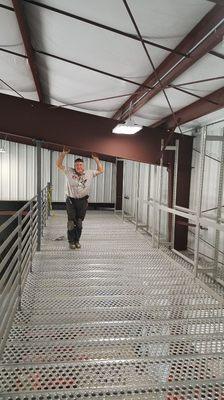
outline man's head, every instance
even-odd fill
[[[82,174],[84,171],[84,164],[83,159],[79,158],[78,157],[75,161],[74,167],[75,171],[79,174]]]

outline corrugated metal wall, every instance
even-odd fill
[[[158,184],[157,186],[160,173],[160,167],[143,163],[139,163],[131,161],[124,161],[124,195],[127,199],[124,199],[124,211],[135,219],[136,219],[136,204],[138,181],[138,170],[139,172],[139,196],[138,219],[139,223],[148,226],[150,232],[152,229],[153,213],[154,215],[153,207],[148,207],[147,203],[148,198],[159,200]],[[163,169],[162,201],[167,205],[168,195],[168,175],[167,170],[164,166]],[[166,238],[167,230],[167,215],[162,212],[161,227],[161,234]],[[154,189],[156,185],[156,191]]]
[[[0,200],[30,200],[36,193],[36,147],[32,146],[28,146],[21,144],[8,141],[0,141],[0,147],[5,147],[6,153],[0,153]],[[102,162],[105,168],[105,173],[93,180],[92,188],[89,201],[100,203],[111,203],[115,202],[116,192],[115,193],[116,183],[116,168],[114,164],[107,162]],[[52,151],[52,181],[53,189],[52,198],[54,202],[63,202],[65,198],[66,179],[63,173],[56,168],[56,160],[59,153]],[[50,181],[50,150],[45,149],[41,149],[42,155],[42,188]],[[96,169],[96,165],[95,161],[89,158],[84,158],[85,165],[86,169]],[[68,166],[73,167],[75,158],[74,155],[68,155],[65,161]]]
[[[36,148],[32,146],[28,146],[8,141],[0,141],[0,147],[4,147],[6,151],[5,153],[0,153],[0,175],[1,179],[0,184],[0,200],[30,200],[36,193]],[[46,185],[49,180],[50,172],[50,152],[46,149],[42,149],[42,188]]]
[[[204,216],[216,216],[216,210],[218,199],[218,185],[220,169],[221,149],[221,142],[217,142],[207,141],[206,146],[206,152],[204,174],[203,190],[202,209]],[[191,132],[196,135],[193,144],[192,173],[191,180],[190,203],[190,208],[195,210],[197,205],[198,181],[197,182],[198,176],[200,153],[200,131],[196,132]],[[199,252],[203,255],[208,256],[210,260],[214,258],[215,232],[213,228],[208,228],[208,229],[200,231],[200,239]],[[207,126],[207,135],[214,135],[223,136],[224,122],[220,122],[209,126]],[[224,263],[224,236],[222,232],[220,236],[219,261]],[[190,228],[188,236],[188,249],[194,249],[194,228]],[[222,218],[224,218],[224,192],[223,195],[223,201]]]
[[[114,203],[116,195],[116,168],[115,164],[101,161],[105,169],[104,173],[93,180],[89,200],[89,202],[100,203]],[[66,184],[64,173],[56,168],[56,161],[59,155],[59,152],[53,152],[52,156],[53,168],[52,172],[53,192],[53,201],[58,201],[63,202],[65,198]],[[92,159],[83,157],[84,163],[86,169],[97,169],[96,162]],[[74,167],[74,161],[79,155],[75,156],[71,154],[67,155],[64,163],[68,167]]]
[[[216,142],[208,141],[206,145],[206,153],[204,173],[203,192],[202,208],[204,216],[215,216],[218,198],[218,183],[220,170],[221,148],[220,142]],[[149,230],[152,231],[153,211],[153,207],[149,207],[148,220],[147,217],[147,205],[146,203],[148,195],[152,198],[154,197],[154,186],[156,183],[156,200],[158,200],[158,194],[160,167],[155,167],[154,166],[140,163],[140,172],[139,199],[138,218],[140,223],[149,226]],[[136,220],[136,206],[138,170],[138,163],[130,161],[125,161],[124,168],[124,195],[129,198],[124,200],[124,211]],[[190,203],[189,208],[195,211],[197,206],[198,178],[200,151],[200,130],[194,139],[193,147],[192,170],[190,196]],[[199,252],[203,255],[208,256],[210,260],[214,258],[215,232],[213,228],[207,228],[200,231],[200,239]],[[207,127],[207,135],[223,135],[224,122],[220,122]],[[167,204],[168,188],[168,174],[166,168],[163,168],[163,180],[162,203]],[[167,213],[162,211],[161,220],[161,234],[166,238],[167,230]],[[222,232],[220,236],[219,261],[224,263],[224,235]],[[194,249],[194,227],[190,227],[188,237],[188,250]],[[224,192],[223,195],[223,205],[222,218],[224,218]],[[190,134],[195,134],[195,132],[190,132]],[[157,172],[154,173],[154,167]]]

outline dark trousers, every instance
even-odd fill
[[[67,229],[68,227],[67,233],[68,241],[71,243],[78,243],[81,236],[82,228],[82,222],[85,218],[86,212],[88,205],[88,196],[85,197],[80,199],[76,199],[69,197],[67,197],[66,202],[66,206],[68,218]]]

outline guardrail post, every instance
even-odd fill
[[[21,305],[22,287],[22,269],[21,271],[22,264],[21,260],[22,246],[22,215],[23,214],[19,213],[18,218],[18,301],[18,307],[20,311],[21,309]]]
[[[140,162],[138,162],[137,167],[137,180],[136,197],[135,214],[135,228],[136,232],[138,230],[139,220],[139,204],[140,188]]]
[[[46,227],[46,224],[48,212],[47,209],[48,205],[47,201],[48,203],[48,191],[47,187],[46,187],[43,192],[43,196],[44,200],[43,202],[44,212],[44,220],[43,227]],[[43,235],[43,228],[42,230],[42,237]]]
[[[221,144],[220,142],[221,148],[221,152],[220,169],[219,174],[218,193],[218,201],[216,215],[216,221],[219,225],[221,223],[222,211],[223,196],[224,180],[224,127],[222,136],[220,136]],[[216,279],[217,277],[218,268],[219,258],[220,235],[220,230],[216,229],[215,237],[214,256],[214,264],[213,279]]]
[[[122,197],[122,219],[124,222],[125,212],[125,194],[126,178],[126,163],[124,159],[123,170],[123,180]]]
[[[158,196],[158,209],[157,228],[157,232],[158,236],[157,241],[157,248],[159,248],[160,244],[161,223],[161,208],[160,208],[162,201],[163,180],[163,155],[164,145],[164,141],[162,138],[161,143],[161,150],[162,154],[160,160],[160,166],[159,177]]]
[[[37,140],[36,142],[37,152],[37,199],[38,219],[38,224],[37,243],[37,251],[40,251],[41,249],[41,245],[42,225],[42,201],[41,182],[41,141]]]
[[[48,217],[51,216],[52,202],[52,187],[51,182],[48,182],[47,185],[47,203]]]
[[[31,255],[30,260],[30,271],[32,274],[33,270],[33,240],[33,228],[34,230],[33,221],[33,201],[31,201],[30,204],[30,222],[31,220],[30,225],[30,251]]]
[[[146,228],[148,233],[149,230],[150,220],[150,196],[151,192],[150,194],[151,186],[151,166],[149,163],[148,168],[148,184],[147,201],[147,228]]]
[[[156,200],[156,194],[157,184],[156,186],[157,178],[157,168],[155,164],[153,167],[153,187],[153,213],[152,230],[152,243],[153,247],[156,247],[156,219],[157,215]]]
[[[179,158],[179,142],[178,138],[175,142],[175,151],[174,168],[173,187],[173,193],[172,208],[174,209],[176,205],[177,195],[177,184],[178,176]],[[172,214],[172,220],[171,227],[172,225],[171,240],[171,248],[174,249],[175,247],[175,232],[176,216]]]
[[[203,183],[204,173],[205,157],[206,145],[207,131],[207,127],[204,127],[201,134],[200,155],[199,167],[198,178],[198,185],[197,190],[198,188],[197,199],[196,221],[195,235],[194,256],[194,272],[196,278],[198,274],[199,253],[200,231],[200,222],[202,202]]]

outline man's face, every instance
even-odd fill
[[[75,170],[78,174],[82,174],[84,171],[84,166],[83,162],[81,162],[77,161],[76,163],[75,161]]]

